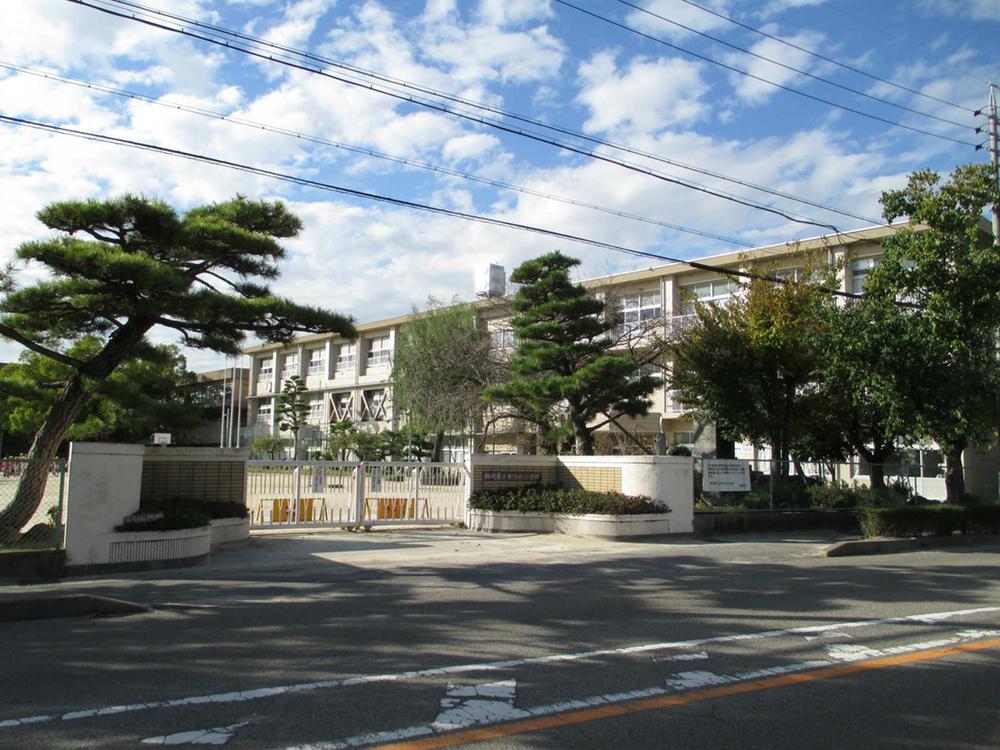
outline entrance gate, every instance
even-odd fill
[[[247,473],[247,503],[250,509],[252,527],[366,527],[389,525],[432,525],[464,522],[467,479],[467,470],[462,464],[409,462],[249,461]]]

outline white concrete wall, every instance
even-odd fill
[[[109,543],[114,526],[139,509],[143,458],[146,448],[140,444],[74,443],[70,445],[66,508],[66,553],[68,566],[109,563]]]

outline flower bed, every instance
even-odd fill
[[[661,535],[671,533],[668,507],[643,496],[630,496],[614,492],[600,492],[554,487],[525,487],[505,490],[481,491],[474,493],[470,499],[470,528],[477,531],[500,532],[550,532],[609,538]]]

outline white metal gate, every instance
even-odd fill
[[[335,462],[249,461],[247,477],[247,499],[253,527],[299,526],[368,527],[383,525],[451,524],[464,522],[467,479],[467,469],[461,464],[406,462]]]

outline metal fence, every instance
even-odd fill
[[[703,489],[704,458],[695,458],[695,496],[704,506],[741,507],[748,510],[786,509],[790,510],[841,507],[856,505],[934,501],[943,501],[946,496],[943,464],[937,460],[937,451],[927,451],[926,455],[922,452],[913,460],[907,456],[888,463],[876,465],[856,459],[839,462],[805,462],[791,461],[784,464],[773,464],[767,456],[743,457],[737,459],[748,465],[750,492],[710,492]],[[885,490],[872,493],[872,476],[881,473]]]
[[[403,462],[250,461],[248,465],[247,482],[247,499],[253,527],[310,526],[368,527],[382,525],[459,523],[464,521],[466,470],[462,464]]]
[[[57,549],[63,546],[63,510],[65,502],[66,480],[66,462],[62,459],[41,463],[30,463],[24,460],[0,459],[0,550]],[[22,517],[3,520],[10,512],[20,482],[33,480],[43,484],[42,499],[27,520]]]

